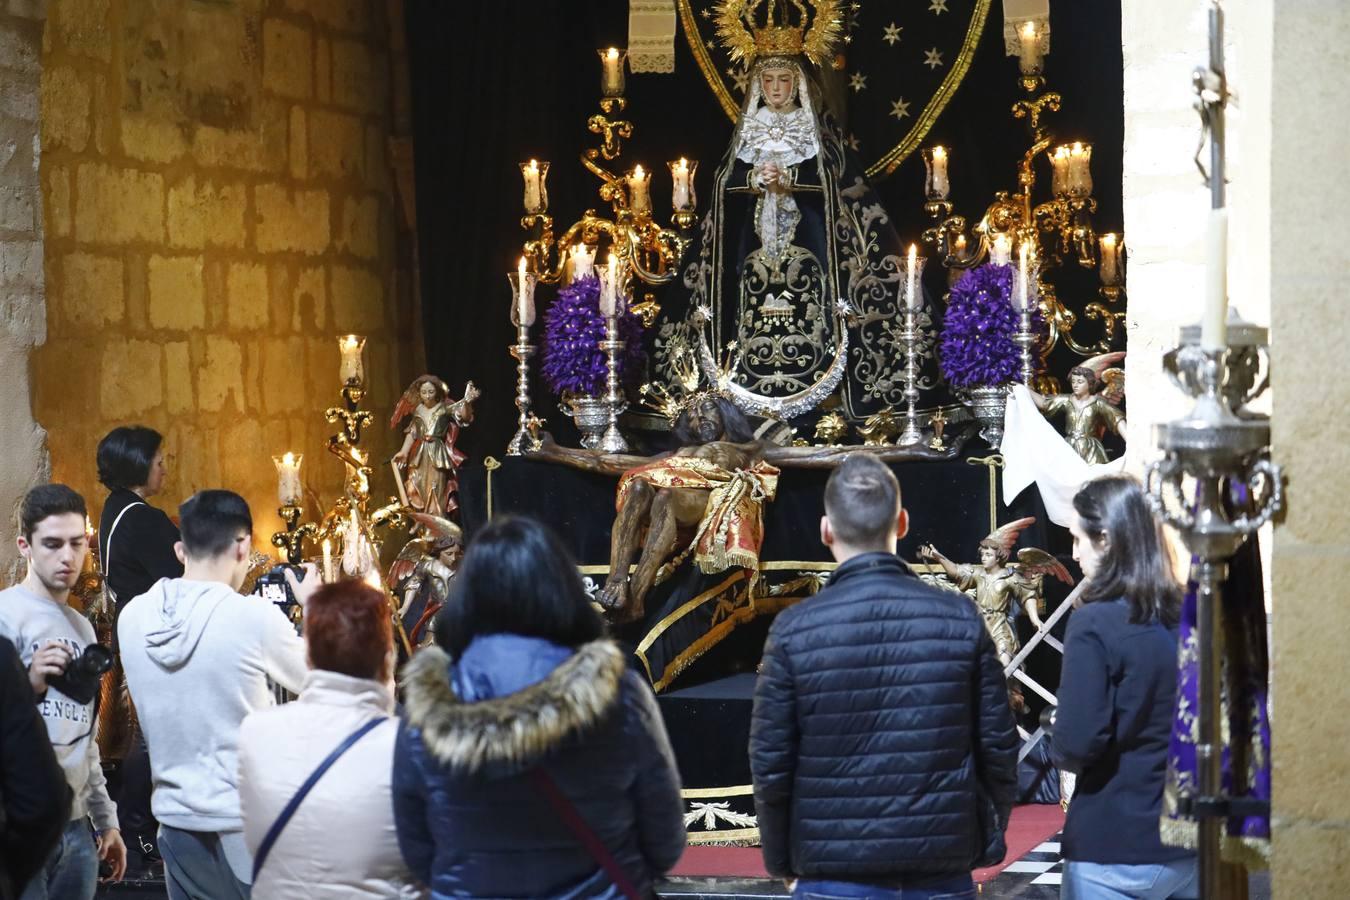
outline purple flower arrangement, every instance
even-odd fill
[[[939,352],[942,375],[953,388],[968,388],[998,385],[1020,380],[1021,350],[1013,338],[1019,327],[1019,315],[1010,301],[1016,270],[1013,266],[987,263],[967,271],[952,288],[945,314]],[[1032,313],[1032,330],[1039,335],[1044,332],[1045,322],[1038,308]]]
[[[598,346],[605,338],[605,320],[599,309],[600,280],[594,276],[580,279],[561,289],[546,313],[541,367],[544,381],[557,395],[572,394],[599,396],[605,392],[607,372],[607,354]],[[643,339],[644,333],[640,317],[630,311],[618,318],[618,332],[625,345],[618,358],[619,377],[627,385],[641,376],[645,354]]]

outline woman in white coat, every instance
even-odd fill
[[[297,701],[251,714],[242,725],[240,740],[241,802],[246,843],[255,860],[254,900],[313,898],[417,898],[425,896],[409,874],[401,858],[394,825],[390,783],[397,726],[391,677],[394,657],[390,622],[383,594],[352,579],[320,588],[305,606],[305,635],[311,669]],[[337,758],[313,786],[276,837],[259,868],[257,860],[266,836],[301,786],[340,745],[372,722],[376,723]]]

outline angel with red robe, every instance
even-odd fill
[[[406,436],[401,448],[392,460],[400,477],[407,506],[419,513],[447,517],[457,509],[457,470],[467,457],[455,447],[461,428],[470,424],[473,418],[473,403],[480,394],[471,381],[466,385],[463,399],[451,400],[449,389],[444,380],[432,375],[423,375],[413,381],[396,406],[390,421],[391,429],[403,429]]]
[[[1045,601],[1042,586],[1044,574],[1051,574],[1066,584],[1072,585],[1073,579],[1063,564],[1048,552],[1034,548],[1019,550],[1016,563],[1008,563],[1012,548],[1021,532],[1035,522],[1035,517],[1025,517],[1006,524],[993,531],[979,543],[980,564],[955,564],[930,544],[920,548],[920,557],[939,563],[951,581],[962,591],[975,590],[975,601],[996,648],[1001,663],[1006,667],[1021,648],[1012,619],[1014,600],[1024,609],[1036,628],[1042,628],[1040,616]]]

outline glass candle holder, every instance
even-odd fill
[[[668,163],[672,179],[672,209],[677,212],[693,212],[696,208],[697,203],[694,180],[698,162],[682,158]]]
[[[935,146],[931,148],[922,149],[921,154],[926,167],[925,186],[925,198],[930,201],[946,201],[950,193],[950,186],[948,174],[948,163],[949,155],[947,149],[942,146]]]
[[[1119,287],[1123,282],[1123,270],[1121,264],[1121,254],[1123,247],[1118,234],[1108,233],[1100,236],[1099,241],[1100,255],[1099,274],[1102,285],[1108,287]]]
[[[1067,185],[1067,196],[1076,199],[1083,199],[1091,196],[1093,188],[1090,166],[1092,151],[1092,145],[1088,143],[1076,142],[1069,147],[1069,155]]]
[[[526,213],[532,215],[546,213],[548,208],[548,199],[546,181],[550,164],[546,161],[542,162],[532,159],[527,162],[519,163],[524,184],[523,205]]]
[[[1023,76],[1038,76],[1043,72],[1044,52],[1044,47],[1041,33],[1035,22],[1027,21],[1020,26],[1017,31],[1019,70]]]
[[[303,495],[300,473],[303,455],[288,452],[281,456],[273,456],[278,482],[278,499],[281,506],[300,506]]]
[[[904,300],[907,307],[912,310],[918,310],[922,305],[922,299],[921,280],[926,258],[917,254],[917,245],[911,243],[909,247],[904,272],[905,295]]]
[[[602,63],[602,76],[601,87],[602,97],[609,98],[621,98],[625,92],[625,77],[624,68],[627,55],[627,50],[611,47],[597,51]]]
[[[512,291],[512,302],[510,312],[510,320],[514,326],[532,327],[535,322],[534,292],[536,284],[536,276],[527,270],[525,260],[522,256],[516,271],[508,273],[508,278]]]
[[[360,386],[364,384],[364,374],[363,352],[366,341],[366,337],[357,335],[346,335],[338,338],[340,357],[340,380],[343,385],[353,385]]]
[[[641,165],[636,165],[632,171],[626,177],[629,193],[630,208],[634,213],[643,214],[650,213],[651,208],[650,189],[650,173],[644,170]]]

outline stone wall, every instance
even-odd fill
[[[406,364],[415,334],[406,274],[399,271],[396,194],[386,146],[406,116],[406,79],[391,74],[403,66],[400,6],[362,0],[52,0],[42,47],[42,200],[47,219],[48,344],[35,357],[35,403],[49,425],[53,476],[98,497],[93,455],[99,438],[117,424],[144,422],[166,434],[171,471],[160,504],[169,509],[198,489],[225,486],[243,493],[253,508],[260,541],[278,526],[272,454],[305,452],[305,486],[328,502],[341,487],[341,466],[321,449],[331,431],[321,412],[337,400],[337,334],[366,334],[375,460],[388,459],[393,438],[383,420],[412,371]]]
[[[0,3],[0,371],[4,371],[5,385],[0,394],[0,537],[0,575],[7,584],[15,574],[18,557],[14,542],[13,512],[26,489],[48,476],[43,430],[35,421],[31,402],[30,353],[47,335],[43,261],[43,221],[38,172],[38,140],[40,53],[45,9],[42,0],[10,0]]]
[[[1273,139],[1271,153],[1271,277],[1273,376],[1278,389],[1273,406],[1273,450],[1288,476],[1287,514],[1276,528],[1273,566],[1275,702],[1274,716],[1275,894],[1279,899],[1344,897],[1350,872],[1350,752],[1350,682],[1346,678],[1346,635],[1350,633],[1350,612],[1344,574],[1350,562],[1350,522],[1345,503],[1350,494],[1350,453],[1343,413],[1350,404],[1350,383],[1344,375],[1349,316],[1344,298],[1350,268],[1342,237],[1350,231],[1350,184],[1341,176],[1350,131],[1350,6],[1320,0],[1279,0],[1273,10]]]

